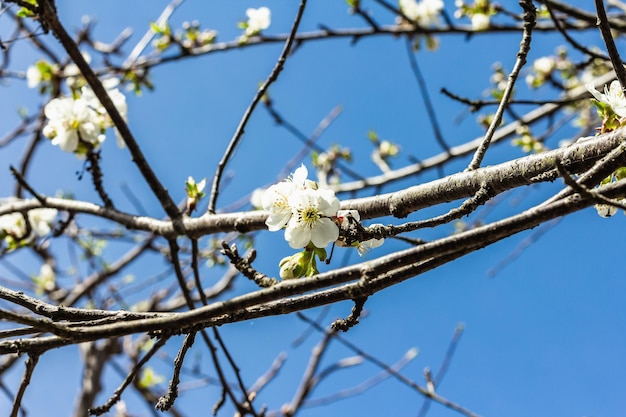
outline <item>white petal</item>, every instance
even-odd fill
[[[51,142],[53,145],[57,145],[63,150],[67,152],[74,152],[78,145],[78,135],[76,130],[58,130],[57,135],[53,138]]]
[[[326,247],[329,243],[333,242],[337,239],[339,235],[339,231],[337,225],[331,220],[326,218],[322,218],[311,231],[311,240],[316,247],[321,248]]]
[[[311,240],[311,229],[305,227],[301,227],[293,228],[288,226],[285,231],[285,238],[289,244],[291,248],[296,249],[303,248],[307,246]]]

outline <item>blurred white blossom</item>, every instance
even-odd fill
[[[442,0],[423,0],[418,3],[416,0],[399,0],[399,5],[400,9],[406,18],[425,27],[439,24],[439,16],[444,7],[444,4]]]
[[[45,116],[50,120],[43,130],[43,134],[52,140],[52,145],[57,145],[65,151],[70,152],[76,151],[80,140],[96,145],[104,139],[101,135],[100,129],[98,125],[98,115],[89,105],[85,99],[76,99],[69,98],[57,98],[53,99],[45,106],[44,110]]]
[[[322,248],[335,241],[339,235],[339,230],[337,226],[331,218],[337,214],[340,204],[333,191],[324,189],[315,190],[307,188],[302,190],[298,190],[291,194],[288,200],[288,203],[292,210],[292,215],[287,225],[285,232],[285,238],[292,248],[302,248],[306,246],[311,242],[315,247]]]
[[[339,208],[339,201],[332,190],[318,188],[316,183],[307,179],[308,171],[303,164],[286,180],[272,186],[265,191],[261,197],[263,209],[271,212],[265,223],[270,231],[277,231],[285,227],[285,238],[292,248],[303,248],[311,243],[318,248],[324,247],[338,238],[339,231],[334,219]]]
[[[81,90],[83,99],[86,100],[90,107],[94,109],[98,116],[98,123],[101,129],[105,129],[114,126],[113,122],[108,114],[93,91],[89,86],[84,86]],[[127,105],[125,95],[117,88],[119,84],[119,80],[115,78],[110,78],[103,81],[102,83],[115,107],[126,122],[127,120]],[[124,148],[125,144],[117,129],[115,130],[118,147],[120,148]]]
[[[619,117],[626,117],[626,97],[619,81],[613,80],[608,89],[605,85],[604,94],[598,92],[592,84],[587,84],[586,87],[596,100],[608,104]]]
[[[269,28],[271,21],[271,12],[269,8],[265,7],[261,7],[257,9],[252,8],[248,8],[246,11],[247,20],[244,35],[248,37],[253,36],[259,34],[263,30]]]
[[[487,30],[490,25],[490,17],[488,14],[480,13],[475,13],[470,18],[472,29],[476,31],[480,31]]]

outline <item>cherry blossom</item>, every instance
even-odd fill
[[[266,221],[269,231],[276,231],[281,229],[286,226],[292,215],[292,211],[288,201],[291,194],[298,189],[304,189],[307,184],[308,169],[302,165],[285,181],[273,185],[264,192],[261,198],[261,205],[263,209],[269,211],[270,215]]]
[[[418,3],[414,0],[399,0],[399,5],[402,12],[406,18],[423,26],[439,25],[439,15],[443,9],[444,5],[442,0],[423,0]]]
[[[586,87],[596,100],[608,104],[619,117],[626,117],[626,97],[619,81],[615,80],[611,83],[608,89],[605,85],[604,94],[598,92],[592,84],[587,84]]]
[[[490,17],[488,14],[480,13],[474,13],[470,18],[472,29],[479,31],[487,30],[490,25]]]
[[[269,8],[265,7],[261,7],[257,9],[251,8],[246,9],[246,15],[248,18],[245,29],[244,35],[248,37],[256,35],[270,26],[271,22],[271,12]]]
[[[94,109],[98,116],[98,123],[103,130],[110,127],[115,127],[110,117],[91,88],[87,85],[81,89],[82,95],[82,99],[86,100],[90,107]],[[115,107],[126,122],[127,120],[127,105],[125,96],[117,87],[119,84],[119,80],[115,78],[110,78],[103,81],[102,83]],[[125,144],[117,129],[115,130],[118,147],[120,148],[124,148]]]
[[[101,135],[100,128],[98,125],[97,113],[90,107],[87,101],[83,99],[63,98],[54,98],[44,107],[44,112],[49,121],[43,130],[43,134],[52,140],[52,145],[57,145],[66,152],[75,152],[79,144],[79,140],[96,145],[104,139]]]
[[[26,218],[31,231],[31,236],[36,237],[46,236],[51,230],[50,225],[55,219],[58,213],[56,209],[48,208],[30,210],[25,216],[20,213],[12,213],[0,216],[0,237],[4,238],[9,244],[9,246],[14,248],[19,240],[28,238],[27,231],[28,231]]]
[[[285,238],[293,249],[306,247],[310,242],[318,248],[322,248],[335,241],[339,235],[339,230],[337,226],[331,218],[335,216],[339,208],[340,204],[333,191],[323,189],[315,190],[307,188],[306,189],[294,191],[288,198],[288,203],[292,210],[293,215],[290,218],[285,231]]]

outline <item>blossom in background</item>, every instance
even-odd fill
[[[186,213],[189,215],[194,211],[199,201],[206,195],[203,191],[206,185],[206,178],[203,178],[198,184],[192,176],[189,176],[185,184],[186,191],[187,197],[186,208],[187,206]]]
[[[533,73],[527,75],[526,79],[526,83],[532,88],[537,88],[544,84],[545,82],[552,74],[557,67],[557,63],[555,57],[549,56],[545,56],[539,58],[535,60],[532,66]]]
[[[594,207],[600,217],[607,218],[611,217],[615,214],[616,214],[618,210],[617,207],[606,204],[595,204]]]
[[[32,279],[35,286],[35,293],[40,296],[47,291],[53,291],[55,288],[56,275],[52,267],[49,264],[45,263],[40,267],[40,271],[39,275],[33,276]]]
[[[546,75],[551,74],[556,67],[556,61],[554,57],[550,56],[545,56],[539,58],[534,61],[533,66],[533,70],[539,74]]]
[[[490,26],[490,15],[483,13],[475,13],[470,18],[472,29],[476,31],[480,31],[487,30]]]
[[[24,217],[19,213],[11,213],[6,215],[0,216],[0,235],[6,235],[18,238],[23,238],[26,231],[26,226],[24,221]]]
[[[79,88],[87,83],[82,76],[81,72],[77,65],[73,63],[70,63],[64,67],[62,75],[66,78],[66,83],[68,87],[74,90]],[[81,52],[82,57],[83,57],[87,64],[90,64],[92,59],[90,54],[87,52]]]
[[[105,138],[101,136],[100,129],[98,125],[98,115],[88,104],[86,100],[80,98],[76,100],[69,98],[57,98],[53,99],[45,106],[44,110],[45,116],[50,120],[43,130],[43,134],[52,140],[52,145],[57,145],[66,152],[75,152],[79,144],[79,140],[95,145],[99,144]]]
[[[250,202],[253,208],[257,210],[259,210],[263,209],[263,201],[262,199],[266,189],[262,188],[256,188],[251,194],[250,198]]]
[[[27,233],[27,225],[24,214],[19,213],[10,213],[0,217],[0,236],[9,244],[9,248],[13,249],[19,246],[19,241],[28,238]],[[30,210],[26,215],[31,232],[31,236],[36,237],[41,237],[47,235],[51,230],[50,226],[54,221],[58,212],[56,209],[48,208]]]
[[[269,8],[265,7],[261,7],[257,9],[251,8],[246,9],[247,22],[242,23],[245,30],[244,35],[246,37],[250,37],[259,34],[263,30],[269,28],[271,21],[271,12]]]
[[[26,74],[27,84],[28,88],[34,88],[41,83],[43,79],[43,75],[39,68],[35,64],[27,68]]]
[[[44,136],[52,139],[52,144],[57,145],[63,150],[68,152],[85,153],[85,148],[80,146],[81,142],[95,147],[105,140],[104,130],[114,126],[110,117],[90,87],[85,86],[81,88],[79,97],[66,97],[53,99],[44,107],[44,114],[49,120],[43,131]],[[119,83],[118,79],[108,79],[102,83],[121,116],[126,120],[127,116],[127,107],[125,95],[116,88]],[[117,143],[120,148],[125,147],[123,140],[116,129]]]
[[[293,249],[303,248],[311,242],[315,247],[322,248],[335,241],[339,235],[339,230],[337,226],[331,218],[334,217],[339,209],[340,204],[333,191],[324,189],[316,190],[307,188],[293,192],[289,197],[288,203],[292,210],[292,215],[287,225],[285,232],[285,238]]]
[[[89,86],[84,86],[81,90],[82,95],[81,98],[87,101],[88,105],[93,109],[94,109],[98,116],[97,123],[102,130],[114,126],[113,122],[108,114],[93,91]],[[127,120],[127,108],[126,97],[117,87],[119,84],[119,80],[115,78],[110,78],[103,81],[102,83],[115,107],[126,122]],[[117,129],[115,130],[118,147],[120,148],[124,148],[125,144]]]
[[[35,209],[28,212],[28,218],[31,225],[32,231],[38,236],[43,236],[47,234],[51,231],[50,225],[55,219],[57,215],[58,211],[52,208],[42,208],[40,209]]]
[[[597,91],[593,84],[587,84],[586,87],[588,90],[594,97],[598,101],[609,105],[618,116],[622,117],[626,117],[626,98],[620,82],[616,80],[613,80],[608,89],[605,85],[604,94]]]
[[[416,0],[399,0],[399,7],[404,16],[413,22],[417,23],[422,26],[439,25],[439,16],[444,7],[443,0],[423,0],[418,3]]]
[[[455,18],[459,19],[465,16],[469,18],[471,23],[472,29],[475,31],[483,31],[489,29],[491,22],[491,16],[496,15],[497,11],[494,5],[492,5],[490,0],[474,0],[474,2],[470,4],[466,4],[463,0],[456,0],[455,2],[456,10],[454,14]]]

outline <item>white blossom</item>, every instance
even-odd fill
[[[288,201],[289,197],[295,190],[304,189],[307,184],[308,169],[302,164],[298,169],[296,169],[289,179],[273,185],[264,192],[261,198],[261,205],[263,209],[269,211],[270,215],[266,221],[269,231],[276,231],[281,229],[286,226],[292,215],[292,211]]]
[[[74,88],[78,87],[79,83],[79,77],[82,75],[77,65],[73,63],[70,63],[64,67],[62,74],[66,79],[67,84],[70,88]],[[87,64],[91,64],[91,55],[87,52],[81,52],[82,57],[83,57]],[[83,80],[80,84],[84,83],[84,78]]]
[[[592,84],[587,84],[586,87],[596,100],[608,104],[619,117],[626,117],[626,97],[619,81],[613,80],[608,89],[605,85],[604,94],[598,92]]]
[[[337,214],[340,204],[333,191],[323,189],[317,190],[307,188],[295,191],[288,197],[288,204],[292,210],[292,215],[288,222],[285,232],[285,238],[293,249],[306,247],[311,241],[317,248],[322,248],[326,246],[337,239],[339,235],[339,230],[337,226],[331,218]]]
[[[406,18],[423,26],[439,25],[439,16],[444,7],[443,0],[423,0],[418,3],[416,0],[399,0],[399,5],[400,9]]]
[[[28,88],[34,88],[38,85],[40,84],[43,79],[43,75],[40,70],[36,65],[32,65],[27,68],[26,74],[27,84]]]
[[[66,152],[74,152],[78,146],[79,140],[93,144],[97,144],[103,140],[98,123],[98,116],[95,112],[84,99],[62,98],[54,98],[44,107],[44,112],[49,121],[42,133],[52,140],[52,145],[57,145]]]
[[[32,233],[39,237],[46,235],[51,231],[50,225],[54,220],[58,214],[57,209],[47,208],[29,210],[27,217]],[[0,217],[0,231],[5,234],[17,238],[25,238],[27,227],[24,217],[21,213],[11,213],[1,216]]]
[[[476,31],[480,31],[487,30],[490,25],[490,16],[486,14],[482,13],[477,13],[473,14],[470,17],[472,29]]]
[[[546,76],[550,74],[556,67],[556,62],[554,58],[550,56],[547,56],[536,59],[533,64],[533,70],[539,74]]]
[[[26,230],[26,226],[23,215],[19,213],[12,213],[0,216],[0,234],[5,234],[16,237],[25,237]]]
[[[599,216],[606,218],[612,217],[618,211],[617,207],[611,205],[605,204],[596,204],[594,207],[596,210]]]
[[[248,19],[245,31],[245,36],[249,37],[257,34],[266,29],[270,26],[271,22],[271,12],[269,8],[265,7],[261,7],[257,9],[251,8],[246,9],[246,15]]]
[[[267,189],[260,188],[256,188],[252,193],[250,197],[250,203],[255,210],[263,209],[262,197],[266,190]]]
[[[38,236],[43,236],[47,234],[51,231],[50,225],[55,219],[57,215],[58,211],[52,208],[42,208],[40,209],[35,209],[28,212],[28,218],[31,225],[32,231]]]
[[[49,264],[45,263],[40,267],[39,275],[32,277],[35,284],[35,290],[38,295],[42,295],[46,291],[52,291],[55,289],[55,285],[56,275],[52,267]]]
[[[375,239],[371,239],[361,242],[357,243],[356,248],[358,253],[362,258],[366,254],[372,249],[381,246],[384,242],[385,239],[381,238],[382,239],[377,239],[373,238]]]
[[[98,115],[98,123],[101,129],[105,129],[114,126],[113,122],[103,106],[93,91],[89,86],[84,86],[81,90],[82,94],[81,98],[85,100],[96,112]],[[117,87],[119,84],[119,80],[115,78],[110,78],[103,81],[102,83],[115,107],[126,122],[127,120],[127,105],[125,96]],[[115,130],[118,147],[120,148],[124,148],[125,144],[117,129]]]

